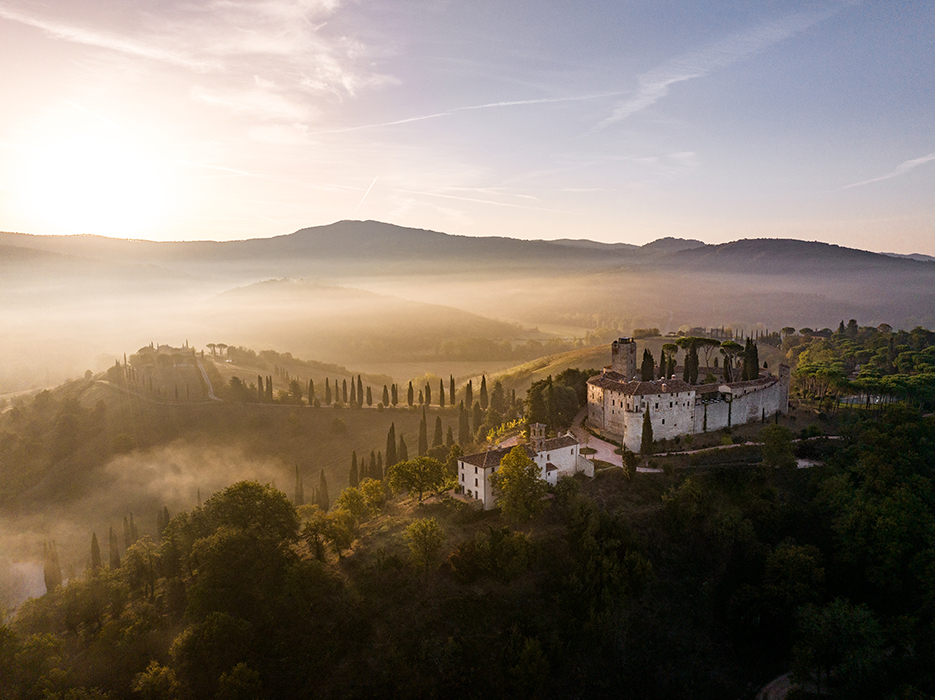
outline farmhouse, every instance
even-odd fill
[[[765,418],[788,411],[789,368],[780,364],[778,376],[762,373],[757,379],[740,382],[693,385],[676,378],[640,381],[636,361],[636,342],[631,338],[620,338],[612,344],[612,364],[596,376],[588,380],[587,394],[588,406],[588,423],[591,428],[617,440],[635,453],[641,450],[643,415],[649,413],[655,439],[666,439],[718,429]]]
[[[581,473],[594,477],[594,464],[580,454],[580,443],[570,432],[565,435],[553,438],[545,438],[545,425],[537,423],[530,426],[530,443],[523,446],[529,456],[540,469],[540,478],[552,485],[556,484],[559,478]],[[503,459],[514,447],[500,447],[491,450],[461,457],[458,461],[458,484],[464,494],[480,502],[485,511],[495,507],[496,493],[489,480],[491,475],[497,471]]]

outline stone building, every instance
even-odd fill
[[[581,473],[594,477],[594,464],[581,455],[579,442],[571,433],[553,438],[545,438],[545,426],[537,423],[530,426],[530,442],[523,446],[529,456],[538,467],[540,478],[554,486],[559,478]],[[461,457],[458,461],[458,484],[463,494],[480,502],[484,510],[495,508],[496,492],[489,480],[491,475],[499,469],[501,461],[514,447],[510,446],[497,448],[474,454]]]
[[[771,417],[788,411],[789,368],[780,364],[778,376],[763,374],[753,381],[692,385],[677,378],[640,381],[636,361],[636,342],[630,338],[622,338],[612,343],[612,362],[600,374],[587,380],[588,423],[591,428],[618,441],[634,452],[640,451],[644,413],[649,411],[654,439],[671,439],[678,436],[704,432]]]

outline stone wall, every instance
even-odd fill
[[[785,413],[788,409],[788,382],[781,379],[769,386],[751,391],[741,396],[735,396],[731,403],[723,399],[706,403],[697,402],[694,415],[693,430],[697,434],[705,431],[705,414],[707,415],[706,428],[710,431],[760,420],[764,414],[768,419],[778,412]]]

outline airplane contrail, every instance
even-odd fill
[[[356,216],[357,212],[362,204],[369,194],[377,180],[378,176],[374,178],[374,179],[357,206],[353,212],[352,216]]]

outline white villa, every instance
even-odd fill
[[[537,423],[530,426],[530,443],[523,446],[529,456],[540,469],[540,478],[554,486],[559,478],[581,473],[593,478],[594,472],[594,463],[580,455],[580,443],[570,432],[565,435],[549,439],[545,437],[545,426]],[[490,476],[497,471],[503,459],[514,447],[500,447],[483,452],[461,457],[458,462],[458,483],[464,495],[480,502],[484,510],[495,508],[496,492],[489,480]]]

